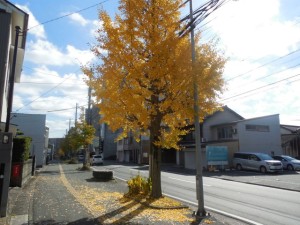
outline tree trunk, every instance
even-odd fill
[[[158,198],[162,197],[161,182],[161,150],[152,143],[151,142],[150,152],[151,152],[150,156],[151,160],[151,164],[149,168],[150,170],[150,176],[152,183],[152,188],[151,197],[154,198]]]
[[[160,114],[153,116],[151,121],[150,132],[150,141],[149,162],[149,176],[152,182],[152,186],[151,197],[154,198],[158,198],[162,197],[161,182],[161,149],[154,144],[155,142],[159,140],[160,134],[161,133],[160,128],[161,118]]]
[[[83,163],[83,167],[88,167],[90,164],[89,159],[90,161],[89,151],[88,147],[85,147],[85,157]]]

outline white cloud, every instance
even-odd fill
[[[89,50],[81,50],[77,49],[73,46],[67,44],[65,52],[59,49],[53,44],[51,42],[44,40],[31,41],[28,44],[26,49],[25,56],[25,60],[36,64],[61,66],[68,65],[79,65],[84,64],[91,61],[94,57],[93,53]]]
[[[209,25],[218,35],[228,54],[233,56],[252,59],[259,58],[270,55],[274,55],[279,56],[287,53],[294,49],[300,38],[300,27],[293,21],[279,21],[280,11],[280,0],[266,0],[262,1],[258,0],[243,0],[241,1],[236,1],[226,4],[216,11],[214,15],[216,18]]]
[[[72,21],[76,23],[76,24],[80,24],[81,26],[85,26],[90,23],[90,21],[86,19],[81,15],[78,13],[74,13],[69,16],[69,17],[71,20]]]
[[[27,6],[22,5],[18,5],[16,6],[23,10],[27,13],[29,14],[29,18],[28,25],[29,30],[28,32],[33,35],[37,38],[40,38],[45,39],[46,37],[45,30],[43,25],[38,25],[40,24],[36,19],[34,15],[32,13]],[[33,29],[30,29],[31,28]]]

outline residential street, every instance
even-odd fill
[[[23,225],[26,220],[32,225],[49,224],[57,225],[68,224],[73,225],[116,224],[196,224],[190,222],[193,220],[192,213],[197,207],[195,195],[195,180],[193,172],[170,166],[164,166],[162,173],[162,184],[164,194],[182,200],[191,208],[187,211],[181,211],[182,218],[176,218],[169,210],[150,210],[137,202],[125,200],[122,195],[127,192],[127,184],[123,181],[137,174],[147,174],[147,166],[140,166],[133,164],[119,164],[115,162],[105,162],[105,166],[94,166],[94,170],[107,169],[114,171],[114,178],[122,178],[106,182],[100,182],[94,179],[91,171],[79,171],[80,164],[61,164],[55,163],[45,166],[39,170],[38,175],[34,178],[22,189],[15,188],[11,191],[13,195],[20,192],[12,208],[13,213],[10,225]],[[242,224],[295,224],[299,221],[300,209],[300,189],[295,182],[299,179],[300,174],[296,172],[277,175],[269,174],[263,175],[251,172],[218,172],[214,173],[204,173],[205,207],[211,214],[214,225],[227,224],[233,225]],[[293,191],[285,190],[281,187],[277,188],[265,187],[263,182],[279,186],[284,184],[288,187],[292,185],[299,190]],[[251,180],[257,185],[249,184]],[[234,179],[239,182],[228,181]]]
[[[194,220],[192,208],[188,209],[180,209],[176,212],[172,210],[160,209],[150,209],[136,202],[123,198],[123,194],[128,190],[127,185],[124,181],[117,179],[107,182],[100,182],[94,179],[91,171],[81,171],[77,170],[83,164],[62,164],[54,163],[43,167],[38,173],[37,177],[32,179],[24,189],[20,189],[20,193],[12,207],[12,212],[11,225],[24,225],[28,219],[30,225],[61,225],[65,224],[72,225],[115,224],[195,224],[200,223],[191,223]],[[239,225],[244,223],[234,219],[214,213],[212,213],[211,221],[216,225],[226,224]],[[201,224],[208,224],[202,221]]]
[[[289,172],[285,171],[278,174],[263,174],[254,172],[242,171],[204,173],[203,181],[204,185],[205,207],[214,210],[218,210],[247,219],[251,221],[263,224],[271,224],[292,225],[297,224],[300,219],[300,174],[297,172]],[[163,169],[162,176],[163,193],[189,203],[194,206],[197,206],[195,176],[192,171],[181,171],[171,167]],[[106,167],[115,172],[116,176],[126,180],[138,173],[147,176],[147,166],[127,165],[110,165]]]

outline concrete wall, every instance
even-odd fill
[[[245,152],[262,152],[271,155],[272,153],[277,154],[282,154],[281,141],[280,126],[279,119],[279,115],[273,115],[269,116],[261,117],[247,120],[241,121],[237,124],[238,129],[239,145],[239,150]],[[264,125],[269,127],[269,131],[252,131],[246,130],[246,125]]]
[[[31,114],[13,113],[12,116],[11,123],[16,124],[19,130],[23,132],[25,137],[26,136],[30,137],[32,138],[31,149],[31,156],[35,155],[36,157],[36,166],[39,167],[44,166],[45,162],[47,151],[48,146],[45,145],[49,143],[47,142],[45,136],[47,136],[46,129],[46,115],[40,114]]]

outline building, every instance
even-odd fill
[[[94,127],[96,131],[95,136],[95,138],[93,142],[93,147],[95,150],[96,154],[98,154],[102,153],[105,160],[106,159],[114,159],[116,158],[117,150],[117,144],[116,140],[118,136],[118,131],[115,132],[111,131],[111,130],[107,124],[99,122],[101,117],[99,113],[99,109],[95,106],[91,108],[91,112],[90,114],[86,113],[86,117],[90,119],[91,123]]]
[[[277,154],[282,154],[281,141],[281,134],[279,118],[278,114],[259,117],[249,119],[245,119],[229,108],[225,106],[222,111],[218,111],[206,118],[201,126],[202,131],[201,134],[201,141],[202,163],[204,167],[207,167],[206,154],[206,146],[223,146],[228,148],[228,166],[232,166],[232,160],[234,152],[259,152],[266,153],[270,155]],[[195,139],[193,134],[190,134],[190,142],[186,142],[186,136],[180,144],[185,148],[181,152],[177,152],[177,164],[184,166],[185,168],[194,169],[196,168],[195,145]]]
[[[283,154],[292,156],[293,157],[299,157],[300,155],[300,128],[299,126],[285,125],[281,125],[281,139],[283,151]]]
[[[140,164],[148,164],[149,158],[150,142],[149,137],[143,136],[140,137],[141,140],[138,143],[133,136],[132,133],[129,133],[127,138],[122,139],[118,141],[117,146],[117,161],[122,162],[132,162]]]
[[[13,65],[13,57],[15,49],[16,30],[15,27],[18,26],[21,28],[21,32],[27,30],[28,23],[28,19],[29,15],[8,1],[4,0],[0,0],[0,62],[0,127],[0,131],[5,131],[5,124],[7,116],[8,103],[12,101],[12,99],[9,99],[9,76],[14,75],[14,82],[20,82],[21,73],[24,56],[26,39],[26,32],[24,32],[18,36],[18,45],[16,50],[17,56],[15,65]],[[10,74],[14,66],[15,70],[15,74]]]
[[[44,114],[30,114],[16,113],[12,113],[12,117],[11,122],[12,123],[16,125],[19,131],[21,131],[24,135],[32,138],[31,148],[30,152],[31,156],[35,156],[36,160],[36,166],[41,168],[44,164],[45,165],[48,149],[48,145],[49,129],[46,125],[46,115]]]
[[[270,155],[275,154],[282,154],[281,139],[281,132],[278,114],[246,119],[241,116],[226,106],[221,110],[216,112],[206,117],[200,125],[201,133],[201,143],[202,163],[204,167],[208,166],[206,158],[206,147],[225,147],[228,151],[228,166],[232,166],[232,160],[234,152],[244,151],[261,152],[266,153]],[[162,149],[162,163],[173,163],[189,169],[196,169],[195,132],[192,131],[183,137],[179,144],[183,148],[179,151],[172,149]],[[144,140],[141,144],[136,143],[132,135],[128,134],[128,137],[118,142],[117,153],[118,162],[128,162],[147,163],[147,151],[149,151],[150,145],[149,141]],[[191,126],[187,128],[193,128],[193,124]]]

